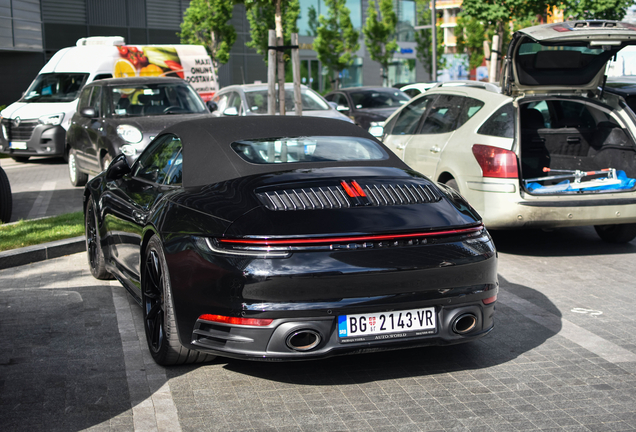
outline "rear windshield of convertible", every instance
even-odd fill
[[[359,161],[382,160],[388,159],[388,154],[375,142],[366,138],[334,136],[307,136],[305,137],[284,137],[238,141],[231,144],[232,149],[244,160],[251,163],[260,164],[293,163],[298,162]]]

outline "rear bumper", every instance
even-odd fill
[[[329,316],[311,318],[277,319],[270,326],[257,328],[214,323],[198,320],[193,331],[190,348],[226,357],[254,360],[280,361],[305,360],[330,357],[340,355],[410,348],[435,345],[447,345],[467,342],[482,338],[494,328],[494,304],[484,305],[481,301],[453,306],[436,306],[437,327],[434,334],[424,335],[402,332],[376,336],[376,340],[359,342],[343,342],[338,336],[337,316]],[[320,335],[320,342],[310,351],[300,352],[289,346],[287,342],[292,334],[308,330]],[[461,336],[453,331],[453,323],[460,317],[468,314],[474,316],[476,320],[475,329]]]
[[[66,132],[64,128],[60,126],[42,125],[36,125],[29,139],[11,139],[11,141],[7,141],[4,134],[0,134],[0,153],[6,154],[12,156],[64,156]]]
[[[490,229],[553,228],[563,227],[636,223],[636,192],[629,191],[610,193],[591,193],[562,196],[535,196],[519,191],[518,181],[510,179],[471,179],[461,188],[464,196],[483,218],[484,224]]]

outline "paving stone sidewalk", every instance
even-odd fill
[[[527,237],[500,238],[500,290],[496,329],[478,343],[341,357],[321,361],[290,363],[264,363],[219,359],[209,364],[165,369],[154,365],[145,347],[140,310],[117,282],[94,281],[86,267],[84,253],[0,271],[0,424],[3,430],[186,431],[510,431],[522,430],[573,431],[636,430],[636,325],[633,276],[636,272],[636,244],[610,246],[600,243],[588,229],[555,234],[529,234],[533,246],[519,248],[516,241],[531,242]]]

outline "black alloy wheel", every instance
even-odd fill
[[[112,275],[106,270],[105,263],[105,259],[102,251],[94,202],[92,198],[90,198],[87,204],[85,214],[85,230],[87,257],[91,274],[97,279],[104,280],[113,279]]]
[[[157,236],[153,236],[150,240],[144,254],[144,262],[142,274],[142,300],[144,327],[148,346],[151,354],[156,363],[164,366],[191,363],[197,363],[212,360],[215,356],[184,348],[179,341],[176,326],[176,320],[173,308],[171,287],[167,265],[161,242]]]

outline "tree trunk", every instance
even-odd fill
[[[284,53],[278,50],[277,55],[278,76],[279,92],[279,107],[280,115],[286,115],[285,104],[285,76]],[[284,38],[282,24],[282,0],[276,0],[275,17],[275,27],[277,46],[284,46]]]

